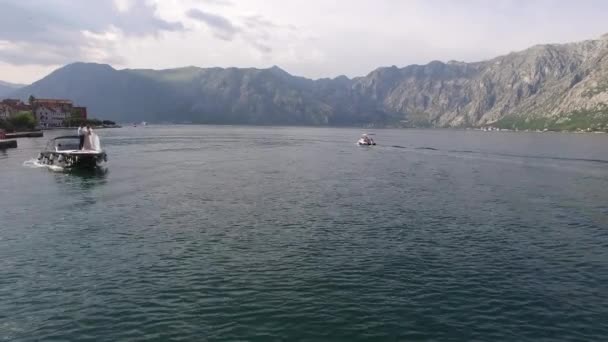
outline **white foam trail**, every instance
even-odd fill
[[[60,172],[64,170],[64,168],[56,165],[47,165],[47,168],[53,171]]]
[[[32,159],[25,161],[23,164],[23,166],[31,168],[46,168],[53,171],[59,172],[64,170],[64,168],[60,166],[56,165],[49,165],[40,163],[37,159]]]
[[[31,159],[24,162],[23,161],[23,166],[33,168],[39,168],[46,167],[46,165],[39,163],[40,162],[36,159]]]

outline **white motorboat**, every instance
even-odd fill
[[[363,146],[371,146],[376,145],[375,141],[366,134],[363,134],[359,140],[357,142],[358,145]]]
[[[80,168],[94,168],[101,165],[108,160],[106,152],[102,149],[98,140],[94,143],[95,149],[83,150],[79,149],[79,136],[61,136],[50,140],[47,144],[46,148],[39,154],[38,159],[39,163],[47,165],[54,165],[71,168],[75,167]]]

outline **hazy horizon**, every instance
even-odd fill
[[[597,38],[608,31],[603,19],[608,15],[608,3],[596,0],[581,1],[575,4],[548,0],[506,0],[489,3],[477,0],[454,3],[443,0],[422,1],[414,0],[406,2],[389,0],[376,2],[360,0],[347,3],[315,1],[310,2],[294,1],[289,2],[252,0],[246,3],[226,0],[178,0],[167,2],[156,0],[111,0],[85,3],[72,0],[11,1],[0,0],[0,80],[16,83],[32,83],[63,65],[78,61],[109,64],[118,69],[167,69],[190,66],[209,67],[267,68],[276,65],[294,75],[317,79],[344,75],[350,78],[365,75],[377,67],[425,64],[433,60],[474,62],[525,49],[536,44],[563,43]]]

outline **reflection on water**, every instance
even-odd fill
[[[108,180],[109,170],[106,168],[97,168],[93,169],[70,169],[59,172],[51,171],[56,182],[56,183],[65,188],[66,193],[70,194],[71,199],[79,201],[76,207],[83,209],[86,206],[94,205],[98,202],[100,198],[98,190],[108,184]]]
[[[67,169],[60,172],[53,172],[55,179],[58,183],[67,185],[84,190],[106,184],[109,173],[109,168],[101,168],[89,169]]]
[[[99,167],[92,169],[78,169],[78,168],[67,170],[66,173],[83,179],[103,179],[107,178],[110,170],[106,167]]]

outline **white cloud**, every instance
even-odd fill
[[[119,12],[124,13],[129,11],[129,10],[133,5],[133,1],[131,0],[114,0],[114,5]]]
[[[11,43],[0,46],[0,61],[16,65],[55,65],[76,60],[88,60],[117,63],[123,59],[115,44],[117,40],[107,39],[112,35],[116,36],[115,31],[119,31],[125,37],[158,36],[160,32],[170,32],[184,29],[181,23],[164,20],[156,16],[156,5],[145,0],[84,2],[73,0],[64,0],[59,3],[48,0],[23,0],[19,2],[0,0],[0,40]]]
[[[340,1],[312,0],[252,0],[246,1],[208,0],[108,0],[95,2],[71,0],[23,0],[19,2],[0,0],[4,15],[0,12],[0,39],[6,42],[0,48],[0,79],[12,68],[25,68],[5,64],[15,62],[20,54],[33,46],[41,50],[31,63],[63,63],[58,46],[78,46],[70,57],[88,60],[121,62],[125,67],[167,68],[188,65],[209,66],[266,67],[276,64],[295,74],[311,77],[331,77],[343,74],[350,76],[364,75],[378,66],[426,63],[435,59],[472,61],[489,58],[540,43],[573,41],[594,38],[607,31],[608,3],[600,0],[582,0],[575,2],[552,0],[461,0],[360,0]],[[29,25],[5,25],[12,16],[22,21],[30,20]],[[7,81],[32,81],[18,77]],[[28,67],[32,70],[44,70],[34,66]]]
[[[192,19],[203,23],[212,30],[215,36],[220,39],[229,41],[233,39],[236,34],[240,32],[240,29],[235,26],[231,21],[226,18],[216,14],[203,11],[199,9],[194,8],[187,10],[187,16]]]

